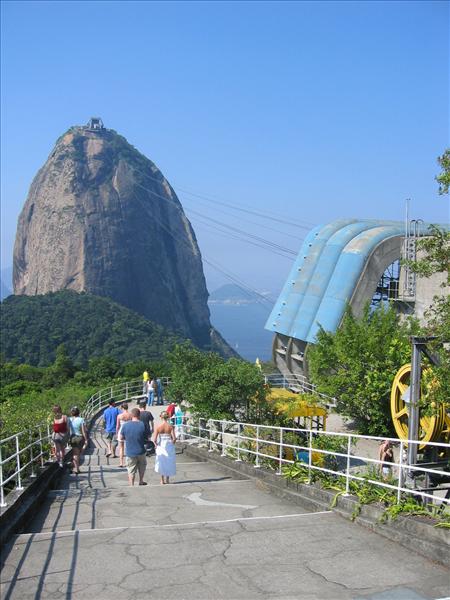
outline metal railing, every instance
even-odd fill
[[[351,480],[369,483],[395,492],[398,504],[402,499],[402,494],[423,498],[425,504],[430,501],[439,502],[450,506],[450,499],[438,497],[429,492],[433,489],[426,485],[422,489],[417,485],[418,479],[433,477],[437,478],[450,474],[441,470],[419,465],[407,465],[405,459],[405,451],[408,443],[438,449],[449,454],[450,444],[404,440],[345,433],[280,427],[223,420],[188,419],[184,427],[184,438],[200,445],[206,446],[211,453],[219,449],[222,456],[234,457],[237,462],[244,460],[254,463],[256,469],[263,463],[281,475],[283,466],[301,462],[305,468],[310,482],[314,471],[325,473],[341,478],[345,478],[345,488],[344,495],[350,495],[350,484]],[[357,447],[363,442],[371,442],[375,450],[383,440],[388,440],[398,447],[398,461],[389,462],[358,453]],[[341,448],[337,451],[318,447],[318,439],[324,436],[331,438],[340,438]],[[383,467],[390,469],[390,475],[384,480],[372,478],[374,469]],[[359,471],[360,467],[366,468],[372,466],[365,476]],[[292,438],[298,435],[299,443],[293,443]],[[286,458],[289,451],[292,458]]]
[[[270,374],[264,375],[264,383],[271,387],[287,389],[297,392],[301,392],[314,394],[322,398],[327,407],[333,407],[336,403],[336,398],[329,396],[318,391],[316,385],[312,383],[303,375],[293,375],[287,376],[277,373],[275,374]]]
[[[52,460],[51,427],[50,422],[44,422],[0,440],[0,508],[4,508],[8,505],[6,498],[8,492],[14,490],[20,491],[24,489],[23,484],[26,477],[35,478],[39,473],[39,469],[44,467],[46,462]],[[132,401],[144,396],[143,383],[141,378],[132,381],[120,383],[101,390],[90,397],[82,411],[82,416],[88,421],[107,405],[111,398],[116,402]],[[170,381],[167,377],[160,378],[165,388]]]

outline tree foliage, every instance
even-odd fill
[[[77,365],[86,367],[89,360],[108,356],[122,364],[131,361],[161,359],[166,351],[176,343],[182,341],[183,337],[156,324],[149,321],[140,315],[106,298],[83,293],[79,294],[70,290],[35,296],[10,296],[1,303],[0,312],[2,326],[1,343],[5,360],[15,360],[37,366],[49,366],[55,360],[58,348],[63,344],[68,358]]]
[[[192,415],[206,418],[240,420],[244,418],[248,420],[261,419],[267,410],[265,399],[266,392],[260,370],[254,365],[238,359],[232,358],[227,361],[216,354],[201,352],[188,343],[176,346],[167,356],[169,362],[171,381],[170,392],[173,397],[188,402]]]
[[[438,157],[438,162],[442,169],[441,173],[435,177],[439,184],[439,194],[448,194],[449,190],[450,182],[450,149],[446,149],[442,156]]]
[[[372,312],[367,304],[361,317],[356,319],[348,307],[339,329],[334,334],[321,329],[317,338],[317,344],[308,351],[308,361],[312,381],[318,385],[318,390],[337,399],[337,411],[352,420],[360,433],[372,435],[386,435],[393,432],[389,404],[392,381],[399,367],[410,361],[411,350],[409,339],[411,323],[401,323],[399,316],[393,308],[381,306]]]

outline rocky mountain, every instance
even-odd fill
[[[194,232],[173,189],[153,162],[140,153],[115,131],[104,128],[100,120],[92,119],[87,127],[73,127],[60,137],[46,162],[34,178],[26,202],[19,218],[14,251],[13,282],[15,295],[35,295],[67,289],[108,297],[159,324],[178,332],[182,337],[189,338],[200,348],[220,350],[223,355],[233,351],[211,327],[207,302],[208,297],[200,253]]]

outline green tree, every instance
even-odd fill
[[[168,393],[174,398],[188,402],[192,415],[207,418],[238,420],[247,419],[262,419],[266,411],[264,382],[260,372],[256,366],[241,360],[232,358],[227,361],[216,354],[211,352],[206,353],[193,348],[189,342],[178,346],[166,355],[170,366],[171,385]]]
[[[436,178],[439,184],[439,194],[448,194],[449,190],[450,182],[450,149],[446,149],[442,156],[438,157],[438,162],[443,170]]]
[[[352,419],[360,433],[372,435],[386,435],[393,432],[389,404],[392,381],[399,367],[409,361],[411,349],[409,339],[412,325],[408,322],[402,323],[394,308],[381,306],[372,313],[368,304],[361,317],[356,319],[348,307],[340,327],[334,334],[320,329],[316,344],[308,352],[308,362],[312,381],[318,385],[318,390],[337,399],[337,410],[344,416]]]

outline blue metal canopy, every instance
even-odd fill
[[[317,227],[308,234],[286,282],[266,324],[266,329],[294,338],[313,343],[321,325],[327,331],[334,332],[339,325],[346,307],[364,270],[367,261],[377,246],[390,238],[404,235],[406,225],[400,222],[376,220],[341,219]],[[418,227],[418,235],[425,235],[428,231],[429,225],[424,223]]]

